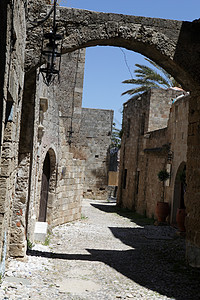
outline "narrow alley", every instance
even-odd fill
[[[184,239],[176,234],[176,230],[169,226],[144,225],[144,220],[137,218],[133,221],[129,214],[125,215],[115,207],[115,203],[103,201],[84,200],[81,220],[55,227],[45,245],[35,244],[25,261],[9,259],[8,267],[0,289],[0,299],[32,299],[36,300],[59,299],[82,299],[97,300],[132,299],[185,299],[190,300],[200,299],[199,289],[200,277],[200,271],[187,267],[184,261],[185,254]]]

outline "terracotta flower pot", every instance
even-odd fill
[[[185,232],[186,231],[185,226],[185,221],[186,213],[185,208],[179,208],[178,210],[177,208],[176,220],[178,227],[178,228],[181,232]]]
[[[170,211],[169,204],[166,202],[157,202],[156,210],[156,214],[158,218],[158,222],[164,222],[166,221],[166,217],[168,216]]]

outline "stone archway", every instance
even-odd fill
[[[78,49],[100,45],[122,47],[143,54],[154,61],[174,77],[182,86],[186,90],[191,92],[189,107],[188,144],[187,157],[187,181],[186,204],[188,214],[186,218],[187,238],[187,255],[190,265],[195,266],[200,266],[200,225],[199,218],[200,212],[199,199],[200,177],[200,154],[199,150],[200,142],[200,76],[199,41],[200,23],[198,20],[194,22],[189,22],[132,16],[128,16],[109,13],[103,13],[60,7],[58,13],[58,25],[61,32],[65,32],[63,47],[63,53],[71,52]],[[42,31],[40,26],[34,28],[28,23],[28,32],[25,69],[29,75],[40,65],[41,37]],[[37,12],[39,8],[40,13],[46,13],[48,9],[41,1],[36,8]],[[30,12],[35,15],[34,6]],[[48,28],[48,22],[43,26]]]
[[[51,224],[52,218],[52,212],[56,189],[56,156],[54,151],[51,147],[47,153],[44,160],[43,167],[40,198],[39,212],[38,221],[41,222],[48,222],[48,224]]]
[[[176,217],[177,209],[180,208],[185,208],[184,196],[185,192],[185,186],[182,179],[183,175],[183,174],[186,170],[186,163],[184,162],[182,162],[179,167],[176,173],[176,175],[174,187],[173,205],[172,218],[172,223],[175,224],[176,224]]]
[[[60,32],[64,32],[63,53],[71,52],[83,48],[100,45],[105,46],[109,46],[122,47],[142,54],[156,62],[175,78],[187,90],[194,90],[199,89],[200,76],[198,71],[200,67],[198,52],[198,32],[200,32],[200,23],[196,22],[189,22],[142,17],[109,13],[104,13],[85,10],[59,7],[58,12],[58,25]],[[29,24],[31,29],[28,33],[28,46],[26,50],[26,71],[29,72],[40,65],[40,55],[41,49],[42,31],[40,26],[34,28]],[[40,10],[44,12],[48,9],[43,5]],[[48,23],[43,25],[45,31],[45,26],[47,26],[46,31],[49,31]],[[32,14],[34,14],[34,8],[32,8]]]

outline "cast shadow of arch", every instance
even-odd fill
[[[182,249],[179,240],[158,240],[144,237],[146,232],[144,228],[130,228],[110,227],[112,234],[123,243],[131,247],[130,249],[125,251],[117,250],[86,249],[89,254],[78,254],[56,253],[29,250],[28,255],[45,257],[54,259],[101,262],[109,266],[140,285],[148,289],[159,293],[168,297],[172,297],[179,300],[187,299],[199,299],[200,274],[200,270],[194,270],[186,266],[184,262],[184,249]]]

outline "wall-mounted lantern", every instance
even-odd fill
[[[45,65],[43,65],[40,69],[40,73],[42,74],[44,82],[47,86],[48,86],[55,81],[56,76],[59,82],[60,65],[61,61],[62,43],[62,35],[57,33],[56,16],[56,12],[57,0],[54,0],[54,8],[53,13],[54,11],[53,22],[53,26],[52,30],[48,33],[45,33],[43,37],[41,55],[40,63],[41,62],[45,61]]]

